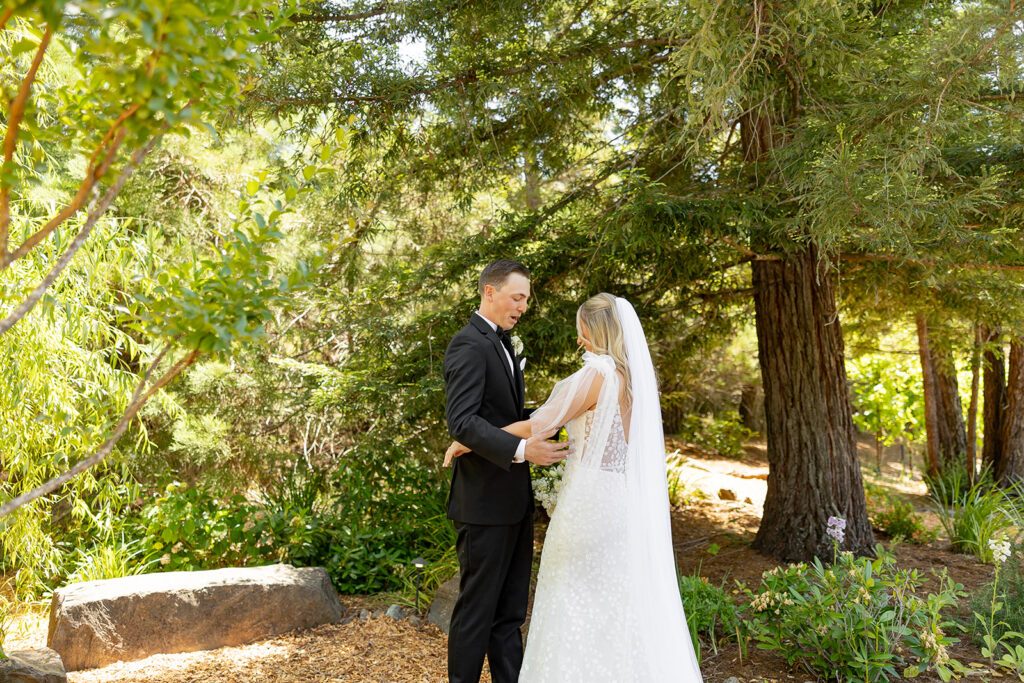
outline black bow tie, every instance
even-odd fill
[[[511,336],[509,331],[502,328],[499,325],[496,329],[496,332],[501,340],[511,340]]]

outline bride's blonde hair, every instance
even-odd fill
[[[583,326],[586,329],[595,354],[606,354],[612,358],[617,370],[621,372],[624,378],[623,388],[623,396],[627,404],[631,405],[632,401],[631,379],[622,328],[618,316],[615,296],[607,293],[601,293],[592,297],[582,304],[577,313],[576,322],[578,334],[583,337]]]

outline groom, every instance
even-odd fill
[[[520,628],[525,619],[533,554],[533,499],[528,462],[546,466],[565,459],[565,444],[549,442],[538,436],[522,440],[500,428],[526,418],[522,369],[508,334],[526,310],[530,292],[529,269],[513,260],[498,260],[485,267],[479,278],[480,308],[452,339],[445,352],[444,371],[447,395],[446,412],[448,428],[453,438],[472,450],[454,461],[447,513],[457,529],[456,549],[461,573],[459,594],[451,618],[448,648],[449,682],[454,683],[478,683],[486,653],[493,683],[516,683],[524,654]]]

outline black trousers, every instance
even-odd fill
[[[523,646],[520,628],[525,621],[529,592],[533,550],[533,510],[518,524],[493,526],[456,523],[457,535],[456,549],[460,567],[460,589],[451,618],[448,646],[448,670],[450,683],[478,683],[486,653],[493,683],[517,683],[523,657]]]

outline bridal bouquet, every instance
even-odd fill
[[[549,517],[553,515],[559,493],[562,487],[565,462],[547,467],[539,467],[531,468],[532,482],[534,497],[543,507]]]

